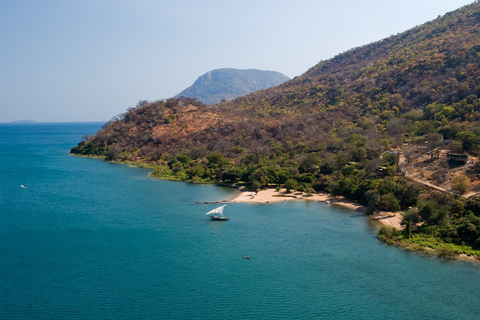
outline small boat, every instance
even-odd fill
[[[223,214],[223,210],[226,205],[222,205],[222,206],[216,208],[206,213],[211,219],[212,220],[229,220],[229,218],[225,217]]]

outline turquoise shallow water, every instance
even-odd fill
[[[445,262],[402,251],[379,242],[376,237],[376,228],[364,216],[345,209],[314,202],[281,203],[266,205],[228,204],[225,213],[231,221],[210,222],[204,213],[215,206],[195,203],[234,197],[233,189],[162,181],[147,178],[147,170],[68,155],[69,150],[84,134],[96,132],[102,124],[71,124],[0,124],[0,319],[477,319],[480,312],[480,267],[464,262]]]

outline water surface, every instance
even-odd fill
[[[69,155],[69,150],[86,134],[94,134],[102,124],[71,124],[0,124],[0,282],[1,288],[0,315],[3,319],[477,319],[480,312],[480,267],[466,262],[444,262],[387,246],[376,239],[376,228],[365,217],[349,210],[316,202],[286,202],[264,205],[228,204],[224,211],[231,221],[211,221],[203,214],[215,206],[196,203],[231,198],[235,193],[233,189],[163,181],[147,178],[147,170]]]

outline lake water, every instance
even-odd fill
[[[224,211],[231,221],[211,221],[203,214],[216,206],[196,203],[232,198],[235,194],[234,189],[163,181],[147,178],[147,170],[69,155],[69,150],[86,134],[93,134],[101,127],[100,123],[63,123],[59,124],[0,124],[0,315],[1,319],[480,319],[480,266],[465,262],[447,262],[406,252],[379,242],[376,236],[377,226],[371,224],[366,217],[345,209],[316,202],[288,202],[264,205],[228,204]]]

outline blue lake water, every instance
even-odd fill
[[[406,252],[379,242],[376,237],[377,226],[371,224],[366,217],[345,209],[316,202],[288,202],[265,205],[228,204],[224,212],[231,220],[225,222],[211,221],[203,214],[216,206],[196,203],[232,198],[235,194],[234,189],[163,181],[147,178],[147,170],[69,155],[69,150],[86,134],[93,134],[102,127],[100,123],[55,123],[49,124],[0,124],[0,319],[480,319],[480,266],[464,262],[447,262]]]

